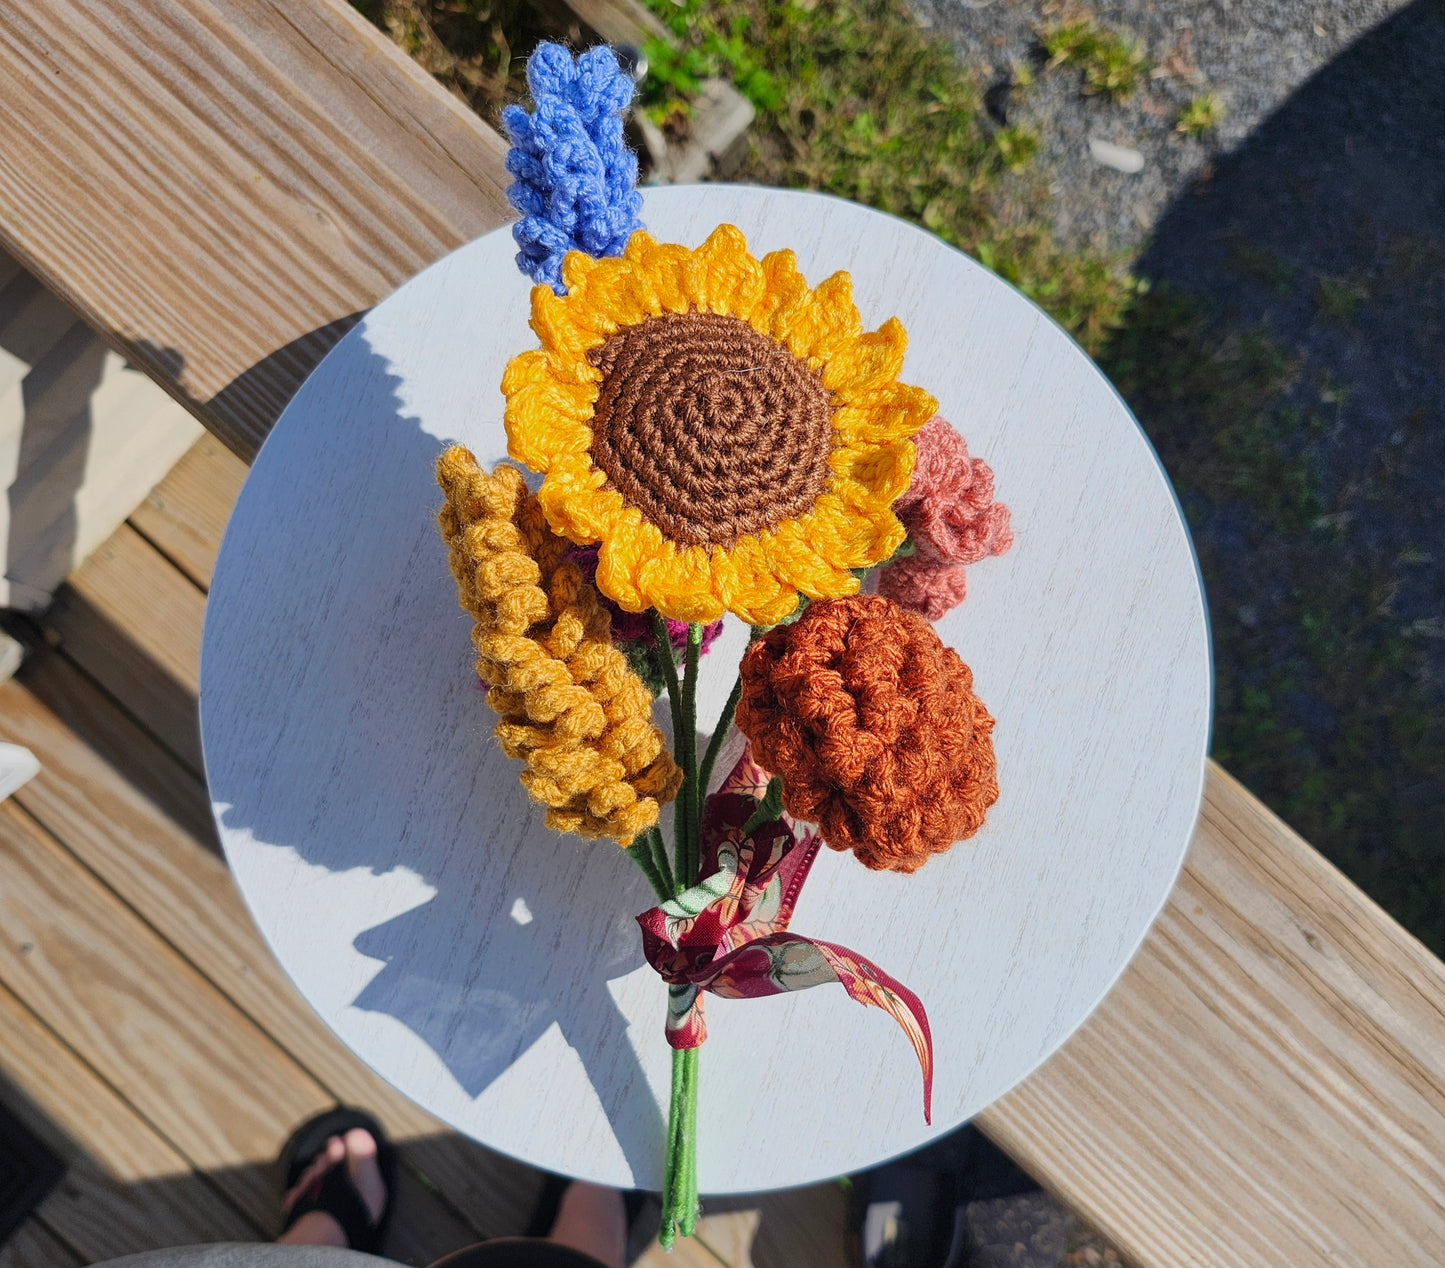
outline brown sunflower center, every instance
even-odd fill
[[[831,397],[816,374],[784,347],[733,316],[692,312],[653,317],[620,330],[588,355],[604,376],[594,411],[592,458],[611,484],[669,539],[685,544],[730,547],[741,537],[756,534],[808,510],[826,486],[834,441]]]

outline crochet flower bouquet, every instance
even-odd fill
[[[534,493],[517,465],[486,471],[459,445],[440,458],[441,525],[504,752],[525,764],[520,779],[556,830],[615,841],[642,867],[660,903],[639,917],[643,955],[669,985],[665,1032],[673,1057],[661,1242],[695,1226],[698,1051],[706,1036],[703,994],[750,999],[837,981],[854,1000],[884,1009],[902,1026],[923,1067],[925,1117],[929,1112],[933,1048],[918,997],[857,952],[790,932],[791,911],[821,845],[851,853],[864,867],[908,872],[977,830],[998,794],[989,714],[972,691],[972,673],[929,624],[964,597],[964,566],[1009,546],[1008,511],[992,499],[992,472],[968,451],[925,390],[898,381],[907,336],[896,319],[865,332],[843,271],[810,288],[787,250],[754,259],[738,229],[720,225],[698,249],[654,241],[640,226],[635,159],[623,145],[621,115],[633,90],[605,48],[574,59],[557,45],[542,45],[527,66],[535,111],[508,110],[519,266],[534,279],[531,322],[541,346],[514,357],[503,378],[510,455],[543,478]],[[751,640],[718,726],[700,755],[694,716],[699,662],[728,611],[751,627]],[[733,721],[748,741],[740,759],[710,793],[723,739]],[[674,750],[653,721],[652,700],[667,693]],[[658,827],[661,807],[675,801],[671,850]],[[880,565],[875,595],[860,594],[863,580]]]

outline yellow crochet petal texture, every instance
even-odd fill
[[[713,591],[712,569],[708,552],[702,547],[694,546],[685,549],[657,552],[642,560],[636,571],[637,583],[648,605],[675,619],[698,622],[709,622],[722,615],[725,608]]]
[[[676,796],[682,777],[651,720],[651,695],[610,640],[610,622],[595,592],[565,555],[566,543],[549,529],[536,496],[529,493],[519,469],[503,464],[488,475],[465,448],[454,445],[438,459],[437,476],[446,499],[438,519],[463,608],[473,616],[478,675],[491,687],[487,699],[501,717],[495,732],[505,753],[526,763],[519,780],[531,796],[547,808],[548,826],[593,838],[607,837],[625,846],[657,821],[661,805]]]
[[[543,346],[514,360],[503,380],[510,454],[546,476],[534,506],[555,532],[579,544],[600,543],[597,588],[629,612],[652,608],[673,619],[707,621],[727,610],[754,624],[774,624],[796,609],[800,593],[814,598],[855,592],[851,570],[880,563],[902,539],[902,527],[888,508],[908,483],[915,451],[909,440],[937,410],[931,395],[899,381],[907,335],[894,318],[865,333],[846,271],[810,289],[791,250],[754,258],[737,228],[722,224],[697,249],[657,241],[644,231],[633,233],[621,257],[597,260],[568,256],[562,269],[567,295],[534,289],[532,324]]]
[[[906,332],[896,318],[891,318],[878,331],[857,335],[847,355],[837,355],[824,366],[821,377],[825,386],[844,402],[851,402],[859,392],[881,387],[896,378],[902,368],[907,341]]]

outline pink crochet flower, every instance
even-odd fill
[[[881,570],[878,592],[935,621],[963,601],[966,591],[964,566],[1006,551],[1012,543],[1008,507],[993,501],[994,475],[984,460],[969,457],[964,437],[941,416],[934,416],[914,438],[918,453],[910,488],[895,501],[893,509],[907,529],[916,553]]]

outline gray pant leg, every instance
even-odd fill
[[[215,1243],[142,1252],[97,1264],[93,1268],[402,1268],[395,1261],[348,1249],[300,1245],[282,1245],[271,1243]]]

